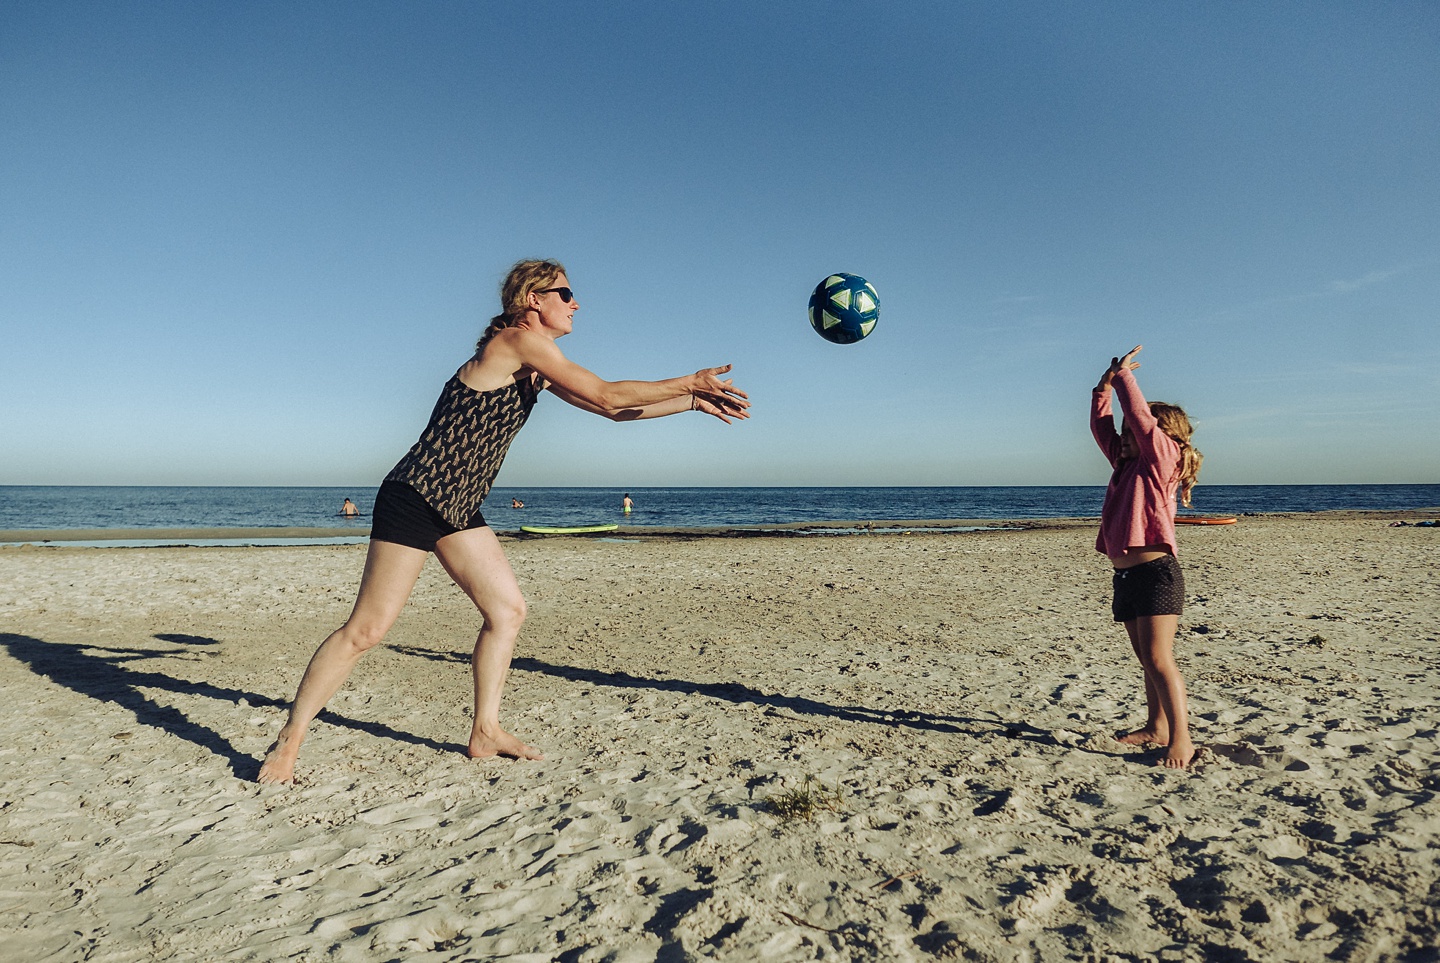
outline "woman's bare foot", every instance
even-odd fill
[[[500,756],[517,759],[534,760],[543,760],[543,754],[538,750],[524,743],[508,732],[497,727],[490,733],[473,731],[468,746],[468,756],[473,759],[479,759]]]
[[[293,740],[282,733],[269,748],[257,776],[257,782],[263,784],[291,784],[294,780],[294,768],[300,746],[300,740]]]
[[[1153,728],[1147,727],[1122,734],[1116,737],[1119,742],[1129,745],[1144,746],[1148,745],[1165,746],[1169,744],[1169,733],[1161,733]]]
[[[1157,761],[1157,765],[1172,769],[1186,769],[1195,757],[1197,752],[1196,748],[1188,737],[1182,737],[1174,740],[1165,756]]]

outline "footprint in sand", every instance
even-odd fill
[[[1257,746],[1246,743],[1239,743],[1234,745],[1218,744],[1210,744],[1207,748],[1215,754],[1238,764],[1274,771],[1303,772],[1312,768],[1308,762],[1290,754],[1280,747]]]

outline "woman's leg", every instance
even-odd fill
[[[288,783],[293,781],[295,761],[309,725],[344,682],[364,653],[380,642],[397,619],[417,580],[428,552],[390,542],[371,540],[364,572],[354,608],[348,620],[322,643],[313,656],[302,678],[287,720],[267,754],[256,781],[263,783]]]
[[[487,527],[460,531],[439,540],[434,551],[456,584],[471,598],[484,619],[471,660],[474,683],[474,720],[468,746],[470,758],[483,758],[498,755],[522,759],[542,759],[544,755],[500,727],[499,709],[515,643],[526,614],[526,605],[513,572],[493,531]]]
[[[1173,646],[1179,618],[1175,615],[1141,616],[1134,620],[1134,635],[1146,676],[1147,688],[1153,685],[1160,712],[1167,724],[1169,737],[1163,744],[1168,746],[1168,752],[1159,764],[1169,768],[1186,768],[1195,755],[1195,749],[1188,731],[1188,699],[1184,682],[1174,658]]]

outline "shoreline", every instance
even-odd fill
[[[957,534],[979,531],[1054,529],[1096,525],[1098,515],[1039,518],[992,518],[832,520],[722,526],[692,526],[666,527],[623,524],[609,532],[568,534],[561,536],[521,532],[520,528],[492,528],[501,539],[588,538],[623,538],[627,539],[729,537],[805,537],[821,533],[848,534],[901,534],[909,530]],[[155,528],[20,529],[0,530],[0,548],[63,546],[77,542],[166,542],[162,547],[193,546],[193,541],[282,540],[291,545],[344,544],[333,539],[368,539],[370,527],[293,526],[289,527],[183,527]],[[1311,512],[1246,512],[1237,516],[1243,525],[1244,519],[1322,518],[1388,521],[1440,518],[1440,506],[1411,510],[1328,509]]]

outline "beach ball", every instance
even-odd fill
[[[864,278],[854,274],[836,273],[827,277],[814,289],[809,302],[809,317],[813,328],[823,338],[837,344],[855,343],[869,335],[877,322],[880,307],[878,295],[873,285]]]

